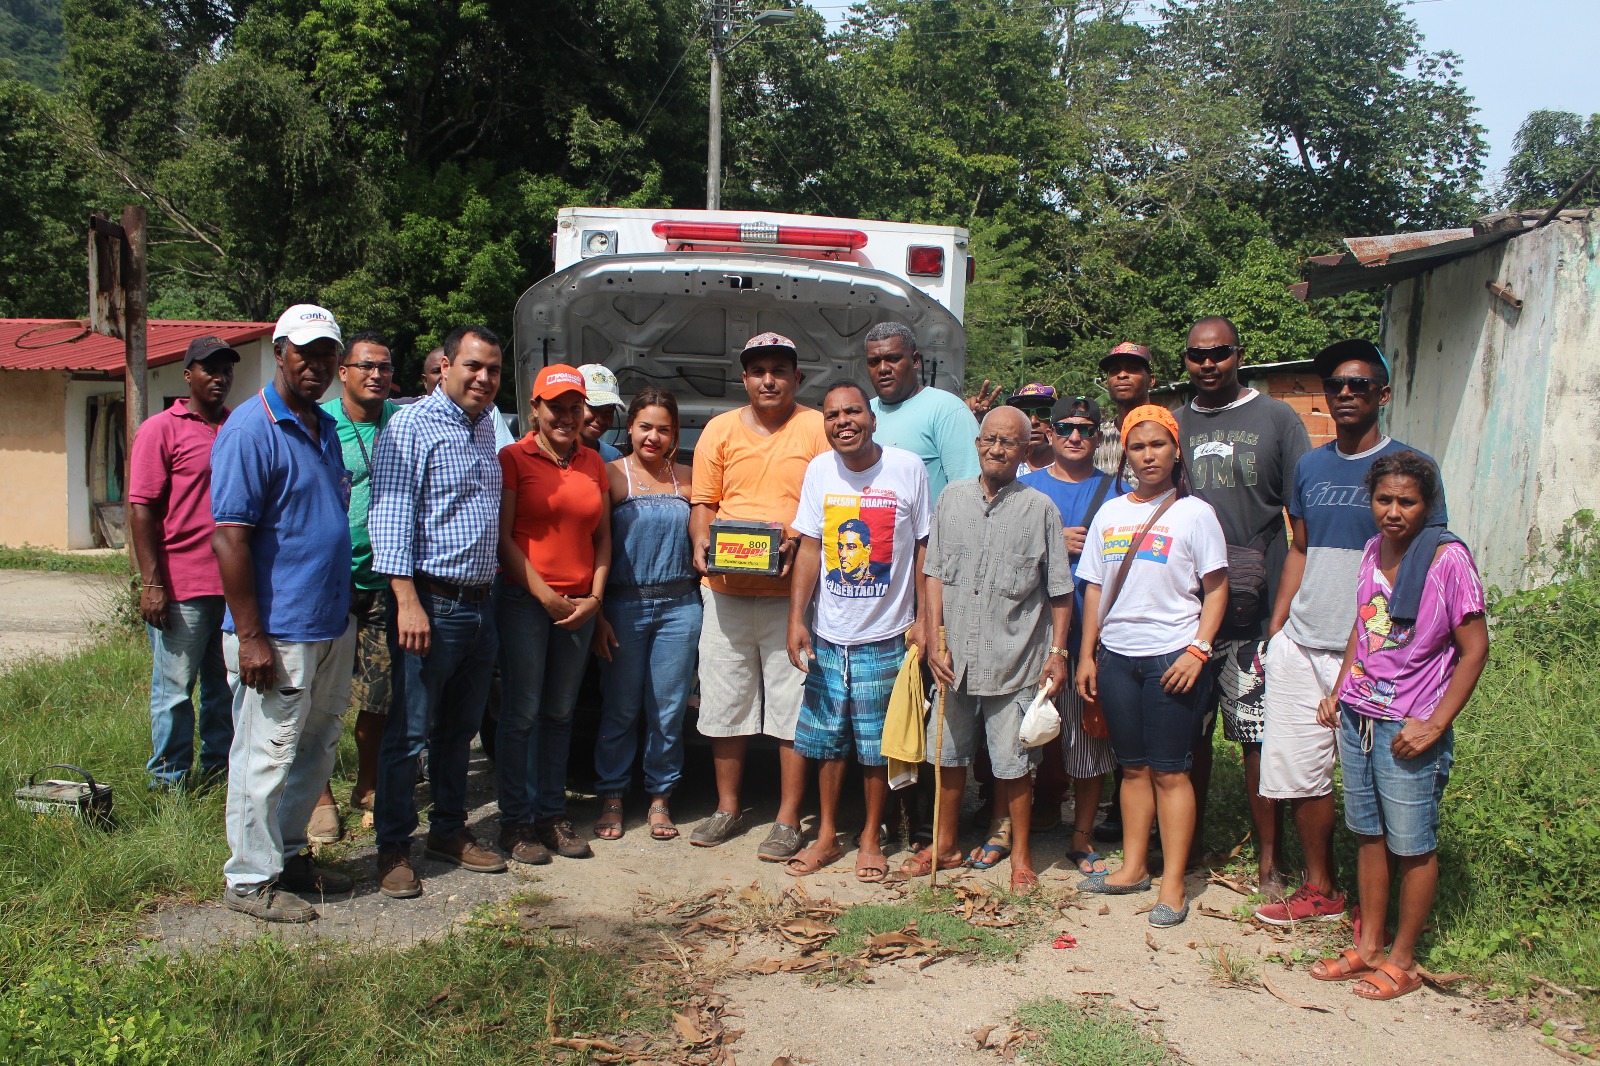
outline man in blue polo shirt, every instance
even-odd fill
[[[273,330],[277,375],[259,394],[240,404],[218,435],[213,451],[212,512],[218,527],[213,540],[226,602],[223,652],[233,696],[234,728],[225,823],[231,854],[225,866],[225,906],[269,922],[304,922],[318,916],[312,906],[288,892],[339,894],[352,889],[349,877],[314,866],[304,849],[311,811],[331,770],[349,696],[355,644],[354,627],[349,616],[351,539],[347,515],[350,485],[334,420],[316,405],[333,378],[342,348],[342,334],[330,311],[302,303],[286,309]]]
[[[1377,532],[1364,482],[1372,465],[1380,456],[1412,449],[1380,432],[1379,417],[1390,398],[1389,368],[1381,351],[1369,341],[1352,339],[1329,345],[1313,359],[1336,430],[1335,440],[1304,454],[1296,465],[1292,493],[1287,502],[1292,535],[1268,629],[1271,638],[1261,658],[1267,679],[1259,795],[1289,803],[1307,866],[1303,883],[1292,895],[1257,908],[1256,917],[1272,925],[1338,920],[1345,911],[1344,897],[1335,884],[1332,842],[1336,812],[1331,788],[1337,736],[1316,722],[1317,704],[1333,690],[1356,615],[1355,590],[1365,546]],[[1428,525],[1445,525],[1447,517],[1442,488],[1430,507]]]

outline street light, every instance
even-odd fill
[[[721,129],[721,91],[724,57],[762,27],[783,23],[795,17],[795,10],[771,9],[756,13],[748,23],[734,23],[733,0],[711,0],[710,29],[710,55],[711,59],[709,99],[708,160],[706,187],[707,210],[720,209]],[[742,35],[729,42],[734,30],[748,26]]]

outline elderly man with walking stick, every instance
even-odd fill
[[[944,628],[948,644],[928,659],[941,691],[938,711],[929,721],[928,742],[939,777],[934,847],[919,851],[901,867],[911,877],[961,865],[964,859],[956,843],[957,814],[967,771],[981,743],[987,746],[996,779],[996,804],[1011,813],[1013,828],[1011,891],[1026,892],[1037,884],[1030,851],[1031,773],[1040,752],[1021,745],[1021,720],[1039,685],[1058,690],[1066,679],[1067,643],[1072,607],[1073,577],[1058,510],[1046,495],[1017,481],[1016,470],[1030,444],[1027,417],[1014,408],[998,408],[986,416],[976,442],[980,461],[980,477],[953,483],[938,497],[924,567],[927,617]]]

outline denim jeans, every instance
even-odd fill
[[[1389,851],[1396,856],[1421,856],[1436,850],[1440,803],[1454,763],[1453,727],[1447,728],[1435,743],[1417,757],[1396,758],[1391,746],[1405,724],[1405,720],[1379,719],[1359,714],[1341,702],[1338,736],[1343,774],[1345,818],[1349,830],[1362,837],[1383,837]]]
[[[239,640],[233,633],[225,634],[223,650],[233,694],[234,730],[226,809],[226,832],[231,854],[223,869],[228,888],[246,889],[277,879],[286,860],[306,846],[308,820],[333,767],[344,712],[348,704],[355,649],[355,629],[352,621],[341,638],[304,644],[268,639],[279,662],[278,678],[264,694],[240,684],[238,673]]]
[[[669,796],[681,777],[683,758],[683,722],[696,671],[697,648],[702,624],[701,592],[697,587],[686,595],[671,599],[608,599],[603,609],[619,643],[601,674],[602,709],[595,755],[597,791],[606,796],[627,791],[637,750],[641,714],[645,721],[644,783],[648,796]]]
[[[1200,740],[1210,683],[1210,666],[1204,666],[1194,685],[1185,693],[1167,693],[1160,680],[1176,660],[1189,653],[1185,650],[1155,656],[1129,657],[1103,648],[1098,658],[1097,691],[1107,723],[1110,740],[1119,766],[1146,767],[1163,772],[1187,772],[1192,768],[1193,754]]]
[[[398,648],[395,609],[391,608],[389,627],[393,664],[391,706],[380,751],[374,813],[377,846],[382,850],[406,848],[419,823],[415,799],[418,759],[426,746],[431,795],[430,834],[446,839],[466,826],[466,798],[470,743],[481,724],[498,646],[493,600],[471,603],[419,592],[421,604],[431,623],[430,648],[424,657]]]
[[[163,630],[147,625],[153,656],[150,705],[153,756],[146,765],[153,785],[176,786],[182,783],[194,764],[195,705],[191,693],[199,681],[200,768],[203,775],[227,774],[234,729],[232,696],[222,650],[223,596],[202,596],[169,603]]]
[[[566,809],[566,774],[576,697],[589,659],[594,619],[571,631],[557,627],[542,605],[529,592],[510,582],[502,582],[497,592],[497,617],[501,633],[502,697],[496,743],[499,806],[503,826],[564,817]]]

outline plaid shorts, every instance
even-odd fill
[[[1267,640],[1219,640],[1213,652],[1213,660],[1216,665],[1214,699],[1220,708],[1225,739],[1239,743],[1261,743],[1265,729],[1265,673],[1262,660]]]
[[[371,591],[359,590],[351,602],[357,630],[357,643],[354,672],[351,688],[351,705],[360,713],[385,715],[389,712],[391,688],[391,656],[386,632],[388,607],[393,596],[389,589]]]
[[[863,766],[886,766],[888,760],[881,754],[882,736],[889,700],[906,653],[902,636],[854,646],[841,646],[812,635],[814,658],[805,677],[804,690],[794,742],[796,752],[809,759],[840,760],[849,756],[853,736],[857,761]]]

